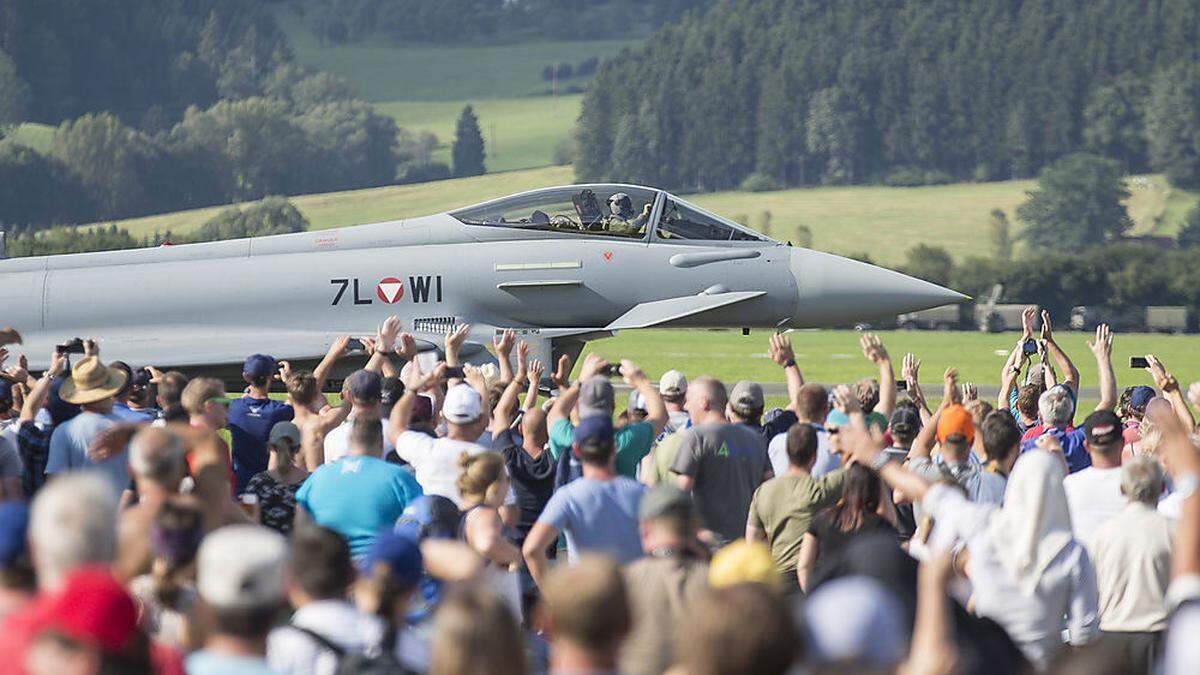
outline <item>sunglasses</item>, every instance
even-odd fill
[[[233,400],[225,396],[216,396],[218,397],[213,397],[206,400],[205,403],[214,403],[228,407]]]

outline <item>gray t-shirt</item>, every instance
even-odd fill
[[[770,466],[764,441],[761,435],[745,425],[714,422],[698,425],[684,431],[679,451],[671,467],[674,473],[694,478],[693,494],[697,508],[705,526],[725,542],[744,536],[750,505],[755,491],[763,481],[764,474]]]
[[[645,488],[642,484],[623,476],[618,476],[614,479],[603,481],[585,477],[573,481],[555,491],[539,517],[537,522],[545,522],[566,535],[569,559],[574,562],[582,552],[606,553],[621,565],[642,557],[642,548],[637,517],[639,503]]]
[[[20,477],[22,472],[22,465],[15,441],[11,440],[7,434],[0,434],[0,477]]]

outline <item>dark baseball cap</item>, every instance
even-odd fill
[[[13,398],[13,394],[12,392],[13,386],[11,382],[0,378],[0,401],[8,402],[12,402]]]
[[[907,435],[917,433],[923,426],[921,418],[917,408],[907,405],[897,406],[890,419],[889,427],[893,432]]]
[[[347,387],[356,401],[363,402],[380,401],[382,397],[382,379],[379,373],[361,369],[351,374],[347,381]]]
[[[441,495],[424,495],[413,500],[404,510],[395,525],[395,532],[405,535],[419,542],[427,538],[454,540],[460,535],[461,512],[453,501]]]
[[[417,542],[405,535],[386,531],[378,534],[366,554],[360,561],[359,566],[360,572],[368,574],[379,564],[387,565],[394,580],[403,587],[415,588],[420,580],[423,570],[423,559]]]
[[[1144,411],[1146,406],[1157,394],[1154,388],[1145,385],[1141,385],[1133,388],[1130,394],[1130,406],[1135,410],[1140,411]]]
[[[381,400],[384,406],[394,406],[405,393],[405,387],[400,378],[393,376],[382,378],[381,385],[382,396]]]
[[[264,377],[274,375],[277,369],[277,362],[273,357],[263,354],[253,354],[245,360],[243,368],[243,373],[251,377]]]
[[[432,397],[426,394],[418,394],[414,400],[413,409],[411,417],[411,423],[423,423],[432,421],[433,417],[433,401]]]
[[[591,443],[611,443],[614,438],[614,430],[611,416],[605,415],[594,415],[582,418],[573,431],[573,442],[577,445],[581,446]]]
[[[638,516],[639,520],[652,520],[665,517],[676,517],[686,520],[690,520],[694,512],[694,506],[691,496],[674,485],[663,484],[646,491],[639,504]]]
[[[1088,443],[1093,445],[1108,446],[1121,441],[1123,437],[1121,421],[1115,413],[1109,410],[1098,410],[1089,415],[1085,420],[1083,425]]]
[[[586,417],[606,415],[611,415],[614,409],[614,389],[609,379],[602,376],[594,376],[581,382],[578,403],[580,417]]]

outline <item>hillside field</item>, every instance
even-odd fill
[[[49,153],[52,147],[55,127],[49,125],[37,123],[24,123],[17,126],[10,134],[0,141],[0,144],[11,142],[29,147],[41,153]]]
[[[582,94],[554,97],[531,97],[469,100],[478,118],[485,143],[485,165],[488,172],[508,171],[554,165],[555,148],[567,140],[578,116]],[[454,136],[456,121],[467,101],[391,101],[374,104],[379,111],[396,119],[399,125],[411,131],[430,131],[438,137],[440,145],[433,159],[450,164],[450,149]]]
[[[905,188],[866,186],[808,188],[759,193],[723,192],[686,197],[707,209],[761,229],[763,211],[772,214],[768,235],[783,241],[795,238],[798,225],[806,225],[813,231],[813,248],[843,254],[866,253],[877,262],[894,266],[903,262],[906,252],[920,242],[945,247],[957,258],[991,254],[988,223],[992,208],[1003,208],[1017,228],[1014,210],[1034,184],[1031,180]],[[550,167],[429,183],[293,197],[292,202],[307,216],[315,230],[425,215],[529,189],[574,182],[571,167]],[[1168,187],[1162,176],[1148,176],[1143,187],[1133,189],[1129,205],[1138,233],[1171,234],[1177,230],[1187,209],[1197,202],[1197,195]],[[223,207],[207,208],[116,222],[137,237],[169,230],[180,234],[199,226]]]

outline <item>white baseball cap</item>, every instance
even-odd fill
[[[683,373],[677,370],[669,370],[660,377],[659,384],[659,391],[661,395],[681,395],[686,393],[688,383],[686,378]]]
[[[460,383],[449,389],[443,403],[442,413],[448,422],[458,424],[468,424],[479,419],[482,413],[482,401],[478,392],[468,384]]]
[[[283,601],[285,597],[284,573],[288,555],[286,540],[273,530],[258,525],[229,525],[221,528],[208,535],[201,544],[198,555],[197,590],[201,598],[214,607],[231,609],[266,607]]]

